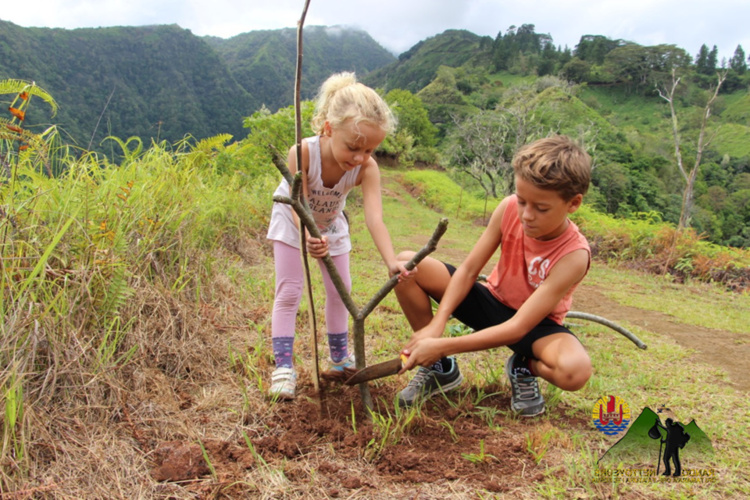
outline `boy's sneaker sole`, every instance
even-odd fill
[[[446,372],[440,372],[423,367],[419,367],[418,371],[406,387],[398,395],[397,401],[399,406],[404,407],[412,406],[415,402],[427,399],[438,393],[446,393],[455,389],[462,383],[463,377],[454,358],[446,358],[450,360],[451,368]]]

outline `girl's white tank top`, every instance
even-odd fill
[[[331,188],[324,187],[321,177],[322,170],[320,148],[320,136],[303,139],[307,144],[309,152],[309,162],[307,179],[308,183],[308,201],[315,221],[323,236],[328,236],[329,250],[331,256],[341,255],[351,251],[351,245],[348,222],[343,212],[346,204],[346,197],[349,191],[355,186],[361,165],[345,173],[336,185]],[[299,249],[299,232],[292,216],[292,210],[289,205],[274,202],[267,237],[268,239],[280,241]],[[290,185],[283,179],[273,194],[290,197]]]

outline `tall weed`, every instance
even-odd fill
[[[25,408],[53,404],[62,408],[80,400],[91,413],[118,403],[116,373],[156,356],[166,372],[190,371],[190,358],[201,357],[201,348],[178,348],[166,332],[189,338],[188,316],[174,304],[174,295],[187,294],[197,306],[210,301],[211,259],[203,250],[229,246],[240,235],[252,235],[264,225],[276,179],[269,175],[247,174],[238,146],[225,147],[226,135],[197,142],[187,139],[173,146],[162,142],[145,149],[139,140],[110,139],[122,149],[122,162],[118,167],[93,154],[76,157],[63,151],[55,157],[63,162],[60,175],[53,177],[39,168],[34,154],[14,156],[13,177],[0,184],[0,278],[3,320],[0,332],[0,405],[3,409],[1,462],[17,464],[0,474],[0,491],[23,479],[30,426]],[[160,328],[152,327],[150,316],[164,313]],[[223,157],[223,168],[218,170],[216,158]]]

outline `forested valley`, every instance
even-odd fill
[[[536,33],[534,24],[500,30],[497,37],[481,37],[467,31],[450,30],[422,41],[396,58],[364,32],[341,27],[308,27],[305,31],[302,99],[310,99],[322,80],[336,71],[355,71],[363,82],[381,90],[397,111],[402,125],[383,147],[383,154],[404,165],[429,165],[447,169],[464,187],[494,199],[513,189],[507,168],[515,148],[530,139],[552,133],[567,133],[585,144],[595,157],[594,187],[587,201],[598,210],[617,217],[661,221],[694,228],[700,236],[720,245],[750,247],[750,108],[748,60],[740,45],[731,59],[718,61],[717,49],[708,41],[693,53],[674,45],[642,46],[632,42],[584,33],[575,47],[557,47],[551,34]],[[248,32],[229,39],[198,37],[176,25],[65,30],[21,27],[0,20],[0,78],[34,82],[57,100],[59,112],[53,117],[43,106],[30,106],[24,125],[37,133],[54,123],[62,140],[80,152],[95,151],[116,158],[119,152],[107,137],[171,143],[230,133],[235,142],[247,135],[248,118],[291,106],[296,52],[296,29]],[[689,207],[683,200],[689,186]]]

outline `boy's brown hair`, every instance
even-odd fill
[[[541,139],[525,145],[518,150],[512,161],[513,168],[517,176],[541,189],[557,191],[564,200],[568,201],[578,194],[585,195],[588,189],[591,178],[591,158],[585,150],[567,136],[559,135]]]

